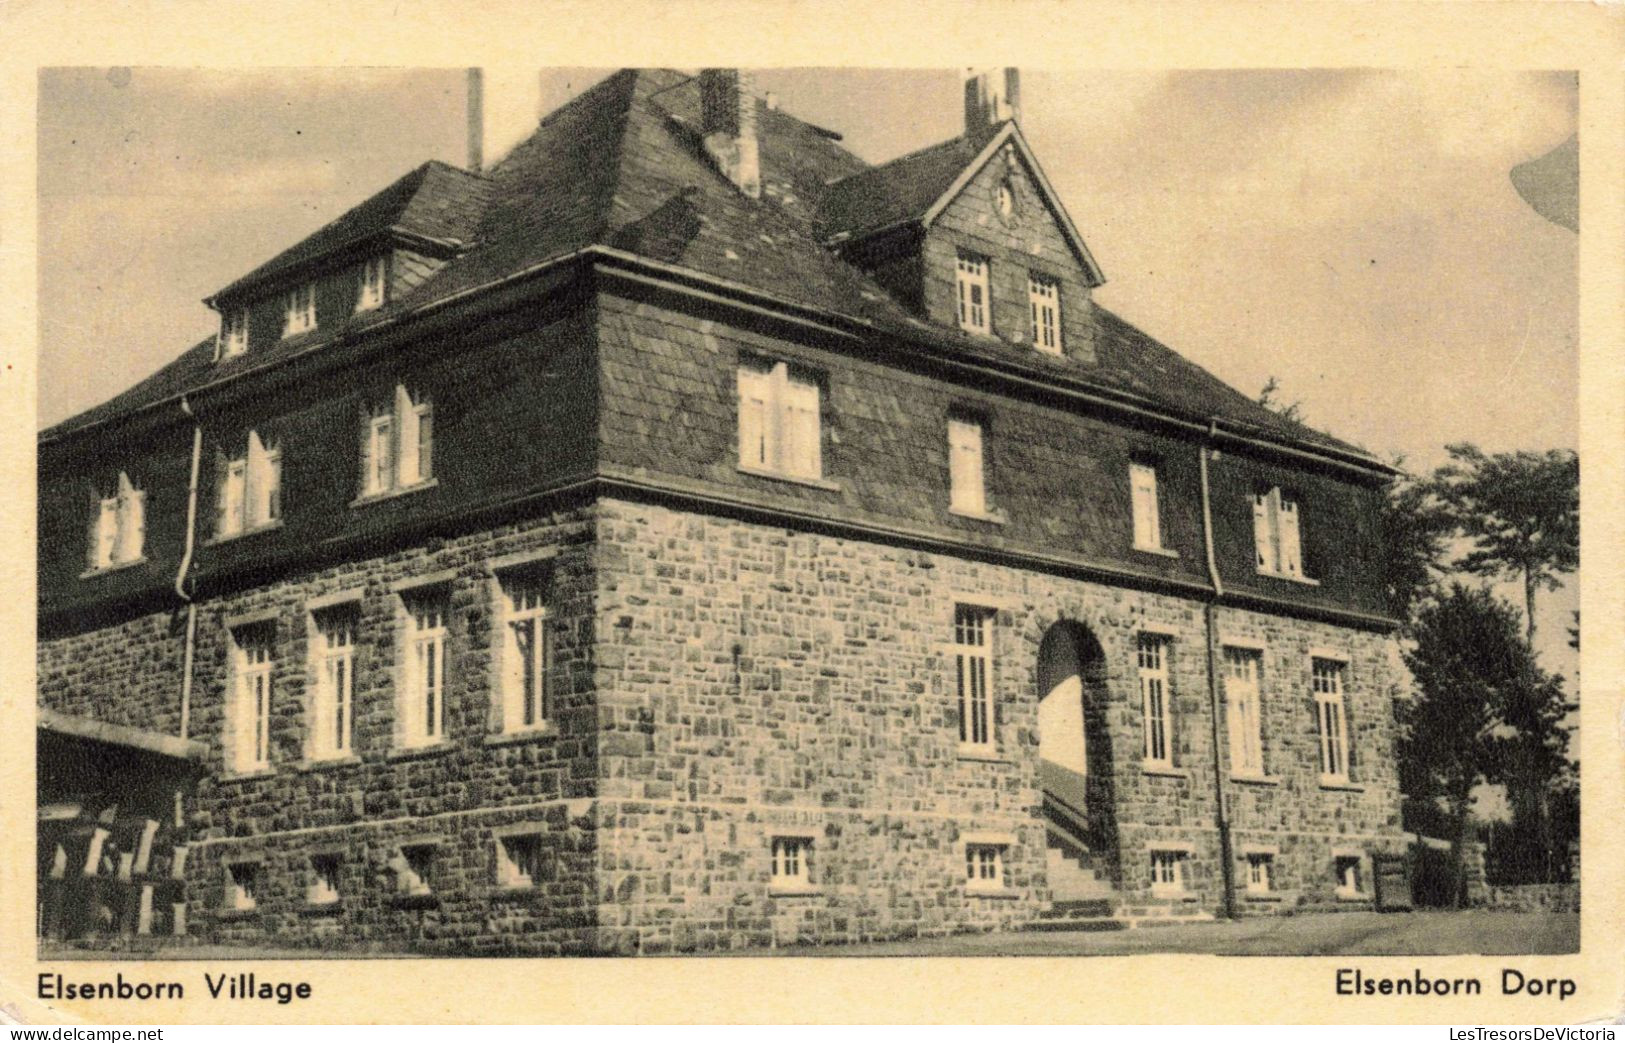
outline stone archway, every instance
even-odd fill
[[[1048,628],[1040,642],[1035,676],[1039,701],[1038,730],[1041,784],[1051,843],[1108,875],[1116,854],[1115,803],[1113,797],[1113,754],[1107,723],[1108,697],[1105,654],[1100,643],[1087,626],[1064,618]]]

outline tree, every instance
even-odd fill
[[[1558,577],[1579,568],[1579,468],[1577,454],[1567,450],[1525,451],[1487,455],[1472,444],[1460,443],[1446,446],[1452,462],[1436,470],[1432,486],[1463,535],[1473,542],[1473,549],[1452,564],[1461,571],[1490,577],[1522,580],[1527,641],[1533,645],[1535,592],[1542,586],[1553,590],[1561,584]]]
[[[1278,396],[1281,390],[1278,379],[1271,374],[1261,390],[1257,400],[1259,404],[1277,413],[1287,420],[1299,424],[1305,423],[1301,400],[1284,404]]]
[[[1515,609],[1485,589],[1471,589],[1454,582],[1448,592],[1418,609],[1413,632],[1415,646],[1404,653],[1417,687],[1415,697],[1399,705],[1401,786],[1411,797],[1445,802],[1452,830],[1452,859],[1458,907],[1462,901],[1462,866],[1473,789],[1481,783],[1502,781],[1532,765],[1524,763],[1531,752],[1524,735],[1534,735],[1533,718],[1543,717],[1554,690],[1561,695],[1561,681],[1542,672],[1520,635]],[[1519,729],[1517,738],[1507,738],[1507,725]]]
[[[1455,519],[1436,494],[1432,481],[1403,475],[1388,487],[1381,509],[1382,540],[1380,549],[1386,593],[1391,611],[1396,618],[1409,622],[1414,611],[1433,589],[1440,576],[1447,551],[1447,541],[1456,529]],[[1403,467],[1403,456],[1393,460],[1396,469]]]

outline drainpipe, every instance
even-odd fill
[[[201,424],[196,422],[188,400],[183,395],[180,404],[183,415],[194,420],[194,427],[184,552],[179,566],[175,584],[175,592],[187,605],[187,623],[183,657],[183,672],[181,694],[179,735],[183,740],[188,737],[196,626],[196,606],[187,588],[187,578],[191,565],[195,547],[195,534],[202,439]]]
[[[1223,889],[1223,914],[1228,919],[1236,919],[1234,856],[1227,809],[1223,749],[1220,723],[1220,651],[1217,624],[1218,603],[1224,594],[1217,564],[1213,531],[1209,474],[1209,458],[1216,436],[1216,420],[1210,420],[1208,436],[1201,446],[1199,455],[1202,513],[1206,559],[1212,593],[1204,611],[1207,647],[1207,669],[1213,749],[1213,763],[1216,804],[1216,822],[1219,840]]]

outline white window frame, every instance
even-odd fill
[[[403,672],[398,711],[400,718],[398,731],[402,747],[413,748],[435,745],[446,741],[444,733],[446,690],[449,673],[447,663],[449,592],[439,586],[402,593],[405,637],[400,668]]]
[[[968,842],[963,845],[966,877],[966,891],[970,893],[1000,893],[1006,891],[1006,856],[1009,845],[1002,843]]]
[[[386,301],[387,289],[388,255],[380,255],[366,260],[362,266],[355,310],[357,314],[380,308]]]
[[[1336,659],[1315,656],[1311,660],[1311,687],[1315,703],[1321,784],[1346,785],[1350,780],[1349,743],[1346,707],[1347,663]]]
[[[1136,658],[1143,723],[1142,763],[1147,768],[1174,768],[1174,735],[1169,659],[1172,640],[1168,635],[1142,630],[1136,639]]]
[[[1223,652],[1223,667],[1225,706],[1230,752],[1230,769],[1233,774],[1246,777],[1261,778],[1265,776],[1262,735],[1262,653],[1256,649],[1225,645]]]
[[[262,880],[262,867],[258,861],[228,863],[226,870],[226,891],[224,904],[226,909],[243,912],[253,911],[257,906],[257,899]]]
[[[501,833],[496,838],[496,849],[498,872],[498,885],[505,888],[518,889],[534,888],[541,884],[542,855],[543,851],[542,836],[539,831],[528,830],[519,832]]]
[[[312,906],[331,906],[337,904],[342,896],[340,886],[343,862],[342,857],[336,853],[318,852],[310,857],[310,881],[307,888],[306,903]],[[331,874],[326,870],[330,864]]]
[[[550,573],[539,568],[520,568],[498,573],[499,620],[501,632],[500,695],[503,733],[514,733],[548,728],[555,715],[551,674],[554,654],[550,603]]]
[[[1335,885],[1335,894],[1338,898],[1353,899],[1362,899],[1368,897],[1366,862],[1364,855],[1356,852],[1333,852],[1333,870]]]
[[[246,307],[238,307],[221,312],[221,327],[217,338],[216,361],[243,355],[248,349],[248,326],[249,312]]]
[[[353,602],[324,608],[311,614],[311,646],[314,653],[314,679],[310,726],[311,742],[310,757],[314,760],[341,758],[354,755],[355,652],[359,627],[359,607]]]
[[[1164,550],[1160,522],[1160,509],[1157,479],[1157,470],[1154,464],[1142,461],[1134,461],[1129,466],[1133,544],[1136,549],[1160,552]]]
[[[811,864],[814,848],[814,838],[804,834],[780,834],[771,836],[770,847],[770,890],[781,892],[803,892],[811,890],[814,886]]]
[[[950,509],[955,512],[975,516],[985,516],[988,512],[985,453],[987,424],[980,419],[966,416],[950,416],[948,420],[948,433],[950,485]]]
[[[822,481],[822,389],[817,378],[783,361],[741,359],[737,371],[740,470],[812,481]]]
[[[317,327],[315,298],[316,284],[313,280],[289,290],[284,297],[284,314],[283,339],[307,332]]]
[[[389,406],[368,411],[362,434],[362,498],[380,496],[424,486],[433,481],[433,400],[427,393],[414,394],[402,383],[395,387]]]
[[[958,602],[954,608],[952,653],[959,724],[959,748],[962,753],[989,755],[997,749],[997,724],[994,691],[994,642],[996,634],[996,611],[988,607]]]
[[[1275,855],[1271,852],[1252,851],[1243,853],[1247,866],[1247,873],[1245,887],[1246,892],[1252,894],[1266,894],[1275,891]]]
[[[134,563],[143,560],[145,527],[145,491],[135,488],[127,473],[120,471],[114,495],[97,499],[89,544],[89,571],[96,571]]]
[[[230,749],[231,770],[237,773],[260,771],[270,768],[270,728],[272,703],[274,698],[275,634],[271,625],[253,624],[232,631],[232,643],[234,700]]]
[[[955,285],[958,325],[961,329],[974,334],[989,335],[992,331],[990,280],[990,261],[985,257],[961,251],[956,254]]]
[[[282,515],[280,484],[282,469],[282,454],[279,444],[261,438],[257,431],[249,431],[244,452],[225,460],[220,470],[220,487],[217,492],[216,539],[224,539],[270,527],[280,523]]]
[[[1151,873],[1151,892],[1155,895],[1172,895],[1183,894],[1187,891],[1186,884],[1185,864],[1188,858],[1188,852],[1177,849],[1154,848],[1149,851],[1149,858]]]
[[[1277,486],[1254,491],[1253,506],[1256,569],[1259,574],[1306,581],[1302,556],[1301,533],[1301,514],[1296,496]]]
[[[1056,355],[1062,354],[1061,303],[1061,286],[1059,280],[1036,273],[1029,272],[1029,298],[1034,346],[1041,352]]]

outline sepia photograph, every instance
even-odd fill
[[[1579,75],[1574,70],[1313,68],[221,68],[52,66],[38,70],[36,945],[40,961],[656,956],[1530,955],[1580,952]],[[1351,994],[1419,990],[1432,973],[1351,974]]]

